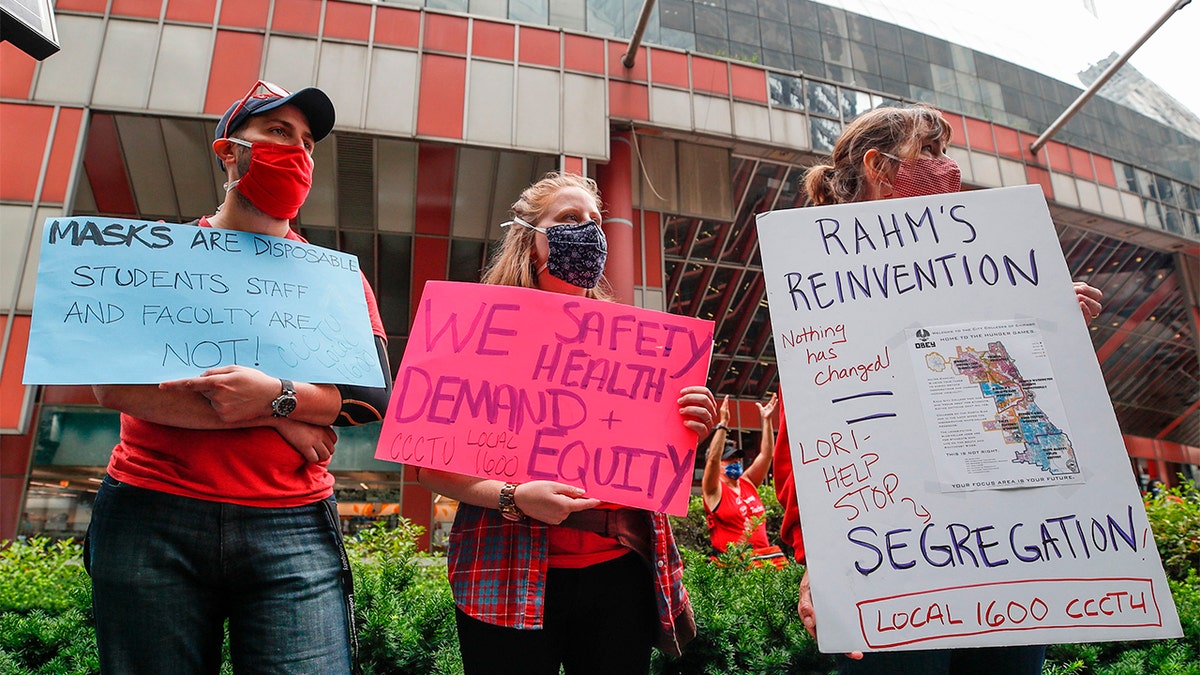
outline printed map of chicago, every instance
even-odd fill
[[[1023,378],[1002,342],[989,342],[987,351],[979,351],[971,347],[956,346],[957,355],[950,361],[955,373],[978,385],[982,394],[993,401],[996,411],[995,418],[983,421],[983,430],[991,432],[1000,431],[1006,444],[1023,444],[1025,449],[1016,452],[1012,463],[1031,464],[1054,475],[1075,474],[1079,472],[1079,466],[1068,435],[1057,427],[1036,403],[1036,391],[1040,386]],[[926,364],[933,372],[944,372],[946,359],[935,351],[926,356]]]

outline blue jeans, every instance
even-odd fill
[[[85,563],[92,580],[94,612],[102,673],[123,674],[131,673],[214,674],[219,671],[225,619],[229,621],[231,660],[236,673],[349,673],[351,669],[352,611],[349,606],[349,576],[333,499],[293,508],[256,508],[198,500],[135,487],[105,476],[96,498],[85,547]]]

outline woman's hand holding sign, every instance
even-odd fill
[[[583,489],[558,482],[538,480],[518,485],[513,494],[514,502],[523,513],[531,518],[553,525],[559,525],[572,513],[593,508],[601,504],[600,500],[586,497]]]
[[[717,404],[711,391],[706,386],[690,386],[682,389],[678,401],[680,408],[680,414],[686,427],[697,434],[697,439],[702,439],[708,436],[717,419]]]

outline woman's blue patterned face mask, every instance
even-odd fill
[[[724,470],[726,476],[735,481],[741,477],[743,473],[743,468],[741,462],[733,462],[726,466]]]
[[[591,289],[597,286],[603,273],[607,255],[607,243],[603,231],[595,221],[561,224],[546,228],[537,227],[515,217],[512,222],[544,234],[549,244],[549,252],[546,267],[552,276],[580,288]]]

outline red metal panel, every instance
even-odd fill
[[[222,3],[219,22],[220,26],[227,26],[263,29],[266,25],[270,0],[237,0],[232,2],[227,1]]]
[[[1050,141],[1045,146],[1048,153],[1049,161],[1049,167],[1054,170],[1061,173],[1071,173],[1071,165],[1067,146],[1061,143]]]
[[[0,104],[0,146],[3,150],[4,159],[0,164],[0,199],[30,202],[34,201],[38,178],[48,137],[53,114],[53,107],[24,104]]]
[[[1030,184],[1038,184],[1042,187],[1044,194],[1048,200],[1054,199],[1054,194],[1050,179],[1050,176],[1048,171],[1039,167],[1027,165],[1026,168],[1027,179]]]
[[[596,38],[570,34],[564,34],[564,65],[565,69],[601,74],[605,73],[605,56],[604,41]]]
[[[970,147],[974,150],[978,150],[991,153],[996,151],[996,146],[992,134],[991,124],[987,121],[970,118],[965,118],[966,132]]]
[[[0,42],[0,97],[24,100],[29,99],[33,76],[37,61],[7,41]]]
[[[415,229],[418,234],[431,234],[449,236],[454,202],[454,189],[457,159],[457,153],[455,147],[422,143],[418,150],[417,189],[415,211],[416,224]],[[442,257],[436,264],[442,270],[440,279],[445,277],[446,256]],[[421,256],[414,252],[414,260]]]
[[[735,98],[752,101],[764,104],[768,102],[767,94],[766,71],[737,64],[731,64],[730,68],[732,83],[732,91]]]
[[[998,125],[993,125],[992,129],[996,145],[996,151],[1000,154],[1011,158],[1022,159],[1024,154],[1017,131],[1014,129]]]
[[[622,61],[623,56],[628,47],[626,43],[609,41],[607,45],[608,57],[608,65],[610,77],[643,82],[647,82],[647,61],[649,49],[645,46],[641,47],[635,55],[635,63],[633,68],[626,68]]]
[[[432,528],[433,494],[418,483],[406,481],[403,486],[403,496],[401,510],[401,515],[412,523],[423,528],[423,532],[418,539],[418,545],[421,550],[429,550],[430,542],[430,532]]]
[[[519,57],[521,62],[556,67],[560,65],[560,52],[561,48],[559,32],[525,26],[521,26],[519,37],[520,49]]]
[[[364,4],[341,2],[331,0],[326,6],[324,29],[324,36],[326,37],[367,42],[369,38],[371,25],[371,6]]]
[[[112,4],[111,13],[114,16],[128,16],[158,19],[161,13],[163,4],[163,0],[113,0]]]
[[[1072,169],[1075,175],[1088,180],[1095,180],[1095,174],[1092,167],[1091,156],[1089,152],[1069,146],[1068,151],[1070,157]]]
[[[649,120],[648,107],[648,87],[644,85],[624,82],[617,80],[609,80],[609,115],[614,118],[629,119],[644,121]]]
[[[259,75],[263,44],[263,36],[259,34],[221,30],[217,33],[204,110],[208,114],[221,115],[235,102],[242,98],[258,79]]]
[[[1112,161],[1108,158],[1093,154],[1094,166],[1097,180],[1101,183],[1112,187],[1116,187],[1117,183]]]
[[[475,56],[497,59],[512,62],[514,53],[515,27],[514,25],[476,19],[473,25],[471,54]]]
[[[407,9],[385,7],[379,6],[376,11],[374,40],[379,43],[397,46],[412,47],[418,47],[420,38],[421,16],[420,12]]]
[[[686,54],[658,49],[650,49],[650,71],[653,83],[657,85],[666,85],[685,89],[689,88],[688,63]]]
[[[55,11],[75,11],[101,14],[105,13],[107,5],[107,0],[55,0]]]
[[[965,147],[969,144],[966,135],[965,126],[963,117],[956,114],[943,112],[943,116],[950,125],[952,130],[951,139],[951,144]]]
[[[21,405],[25,394],[25,388],[22,381],[30,327],[30,316],[16,315],[13,319],[13,327],[0,378],[0,428],[10,430],[18,428],[20,424]],[[0,334],[6,328],[8,316],[0,316]],[[4,459],[0,457],[0,467],[5,465]],[[6,465],[3,472],[8,473]]]
[[[136,215],[136,207],[128,177],[116,125],[111,114],[96,114],[92,117],[84,160],[84,168],[94,196],[98,211],[105,214]]]
[[[663,285],[662,223],[660,214],[656,212],[645,212],[642,221],[644,232],[643,240],[645,245],[644,256],[646,278],[642,281],[643,286],[661,289]]]
[[[425,14],[425,24],[424,49],[445,52],[465,55],[467,51],[468,19],[464,17],[451,16],[436,14]]]
[[[461,139],[463,130],[466,65],[466,59],[427,53],[422,56],[420,93],[418,107],[417,131],[420,135],[457,139]]]
[[[320,26],[322,4],[320,0],[275,0],[275,7],[272,16],[272,30],[276,32],[291,33],[316,36]]]
[[[729,92],[728,79],[728,63],[693,55],[691,56],[692,84],[695,91],[713,93],[727,96]]]
[[[41,198],[43,202],[63,203],[66,197],[71,169],[74,163],[75,153],[80,131],[83,112],[80,108],[60,108],[60,110]]]
[[[217,0],[168,0],[166,19],[172,21],[189,22],[211,24],[214,18]]]
[[[420,293],[423,289],[426,282],[434,280],[445,280],[447,276],[447,271],[449,248],[449,239],[440,237],[429,237],[417,236],[414,241],[413,260],[413,291],[412,306],[415,310],[418,305]]]
[[[581,157],[567,156],[562,157],[562,166],[561,168],[563,172],[582,175],[583,171],[583,160]]]
[[[15,539],[19,525],[29,463],[32,456],[32,433],[20,436],[12,435],[0,435],[0,457],[8,458],[0,473],[0,541],[6,540],[11,541]]]
[[[1030,145],[1036,140],[1035,136],[1022,132],[1018,132],[1019,142],[1023,158],[1034,161],[1043,166],[1047,165],[1049,154],[1048,146],[1043,146],[1035,156],[1029,151]]]

